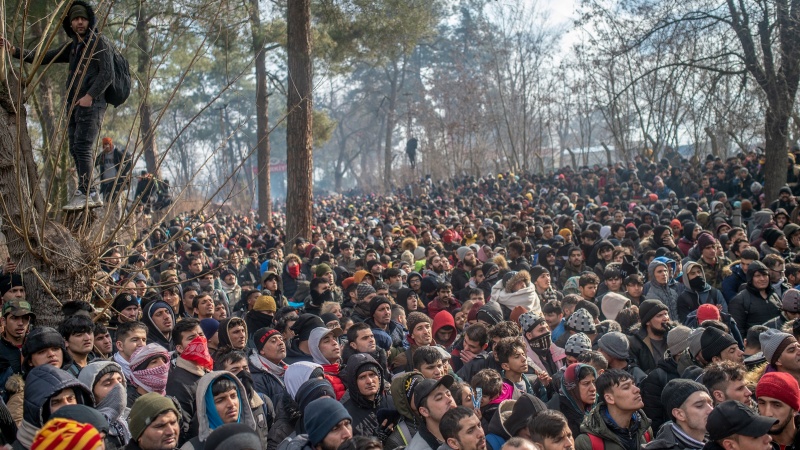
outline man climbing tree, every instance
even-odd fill
[[[61,25],[72,41],[60,47],[46,52],[42,59],[42,64],[55,63],[69,63],[69,71],[66,84],[68,94],[66,98],[66,110],[69,115],[68,130],[69,151],[75,164],[78,177],[78,189],[63,209],[69,211],[103,206],[103,202],[95,187],[91,186],[93,168],[94,164],[93,151],[107,105],[104,93],[114,79],[113,56],[111,46],[97,31],[94,9],[88,4],[80,0],[75,0]],[[36,52],[14,47],[5,37],[0,37],[0,48],[7,47],[12,56],[33,64],[37,57]]]

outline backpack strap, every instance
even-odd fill
[[[645,442],[648,443],[652,441],[652,437],[649,430],[647,430],[646,432],[645,430],[644,436]]]
[[[605,447],[604,442],[599,436],[589,433],[587,433],[591,443],[591,446],[592,450],[605,450]]]
[[[397,424],[399,433],[403,443],[407,446],[413,436],[404,419]]]

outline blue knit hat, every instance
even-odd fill
[[[303,412],[304,422],[305,428],[308,434],[309,442],[314,446],[320,444],[331,430],[341,421],[347,419],[352,421],[352,418],[343,405],[333,398],[326,397],[311,401]]]

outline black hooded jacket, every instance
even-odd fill
[[[84,6],[89,14],[88,20],[87,41],[82,43],[72,29],[69,14],[65,14],[62,23],[62,27],[71,40],[60,47],[46,51],[41,64],[56,63],[69,63],[69,74],[66,80],[66,87],[68,94],[65,98],[66,103],[73,103],[87,94],[91,96],[95,105],[106,106],[105,92],[109,85],[113,82],[114,72],[113,58],[111,50],[111,44],[99,34],[96,28],[96,19],[94,10],[89,4],[82,0],[75,0],[71,6]],[[36,52],[19,49],[15,49],[14,57],[21,58],[30,63],[36,59]],[[86,69],[79,71],[79,66]]]
[[[145,305],[142,317],[142,321],[148,329],[147,338],[148,343],[157,343],[169,351],[175,351],[171,336],[165,336],[152,321],[152,310],[156,303],[157,302],[152,302],[147,305]],[[173,328],[176,322],[174,312],[169,308],[168,310],[172,316]]]
[[[348,390],[348,398],[343,398],[343,404],[352,418],[353,436],[377,436],[380,426],[377,419],[377,412],[379,408],[394,409],[391,397],[387,395],[382,385],[375,399],[371,401],[359,393],[357,382],[358,374],[365,365],[374,366],[378,372],[380,381],[383,385],[384,373],[378,362],[368,354],[359,353],[349,357],[343,378]]]
[[[78,403],[92,407],[95,405],[91,391],[79,381],[64,370],[56,368],[48,364],[34,368],[28,375],[26,380],[23,410],[23,420],[38,428],[42,426],[49,418],[49,399],[56,394],[68,388],[73,389]]]

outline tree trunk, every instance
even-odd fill
[[[22,275],[28,299],[31,303],[39,325],[56,326],[61,321],[59,299],[90,300],[91,276],[97,269],[97,265],[92,263],[92,251],[79,244],[75,238],[62,226],[46,219],[44,198],[37,183],[38,175],[27,127],[27,113],[25,105],[13,100],[11,96],[17,92],[17,80],[9,73],[7,83],[0,84],[0,195],[4,199],[0,208],[3,223],[0,228],[6,239],[10,259],[18,265],[17,272]]]
[[[388,99],[388,103],[386,119],[385,141],[384,150],[384,167],[383,186],[385,194],[390,194],[393,185],[391,176],[392,174],[391,168],[392,162],[392,137],[396,122],[396,101],[398,85],[398,76],[396,62],[394,62],[394,70],[391,75],[390,84],[390,91]]]
[[[256,105],[257,125],[256,140],[258,175],[258,213],[260,220],[270,227],[272,223],[271,204],[270,152],[268,110],[267,73],[265,59],[265,42],[258,5],[258,0],[249,0],[250,20],[252,39],[252,49],[255,56],[256,88]]]
[[[288,76],[289,80],[287,102],[288,106],[287,127],[287,198],[286,206],[287,224],[287,242],[292,242],[299,236],[310,240],[312,221],[313,154],[312,117],[312,81],[310,11],[311,0],[293,0],[288,2],[287,27]]]
[[[766,111],[765,130],[765,153],[766,157],[765,176],[765,183],[766,205],[778,198],[779,189],[785,185],[787,180],[788,142],[788,123],[791,111],[791,107],[779,101],[780,105],[769,105]]]
[[[148,33],[149,18],[145,6],[145,0],[140,0],[137,15],[136,31],[139,50],[137,71],[139,80],[139,93],[141,97],[139,110],[140,128],[140,135],[143,142],[143,151],[148,172],[158,177],[158,155],[155,137],[155,130],[152,125],[151,108],[149,97],[150,80],[149,71],[151,63],[150,48],[150,37]]]

